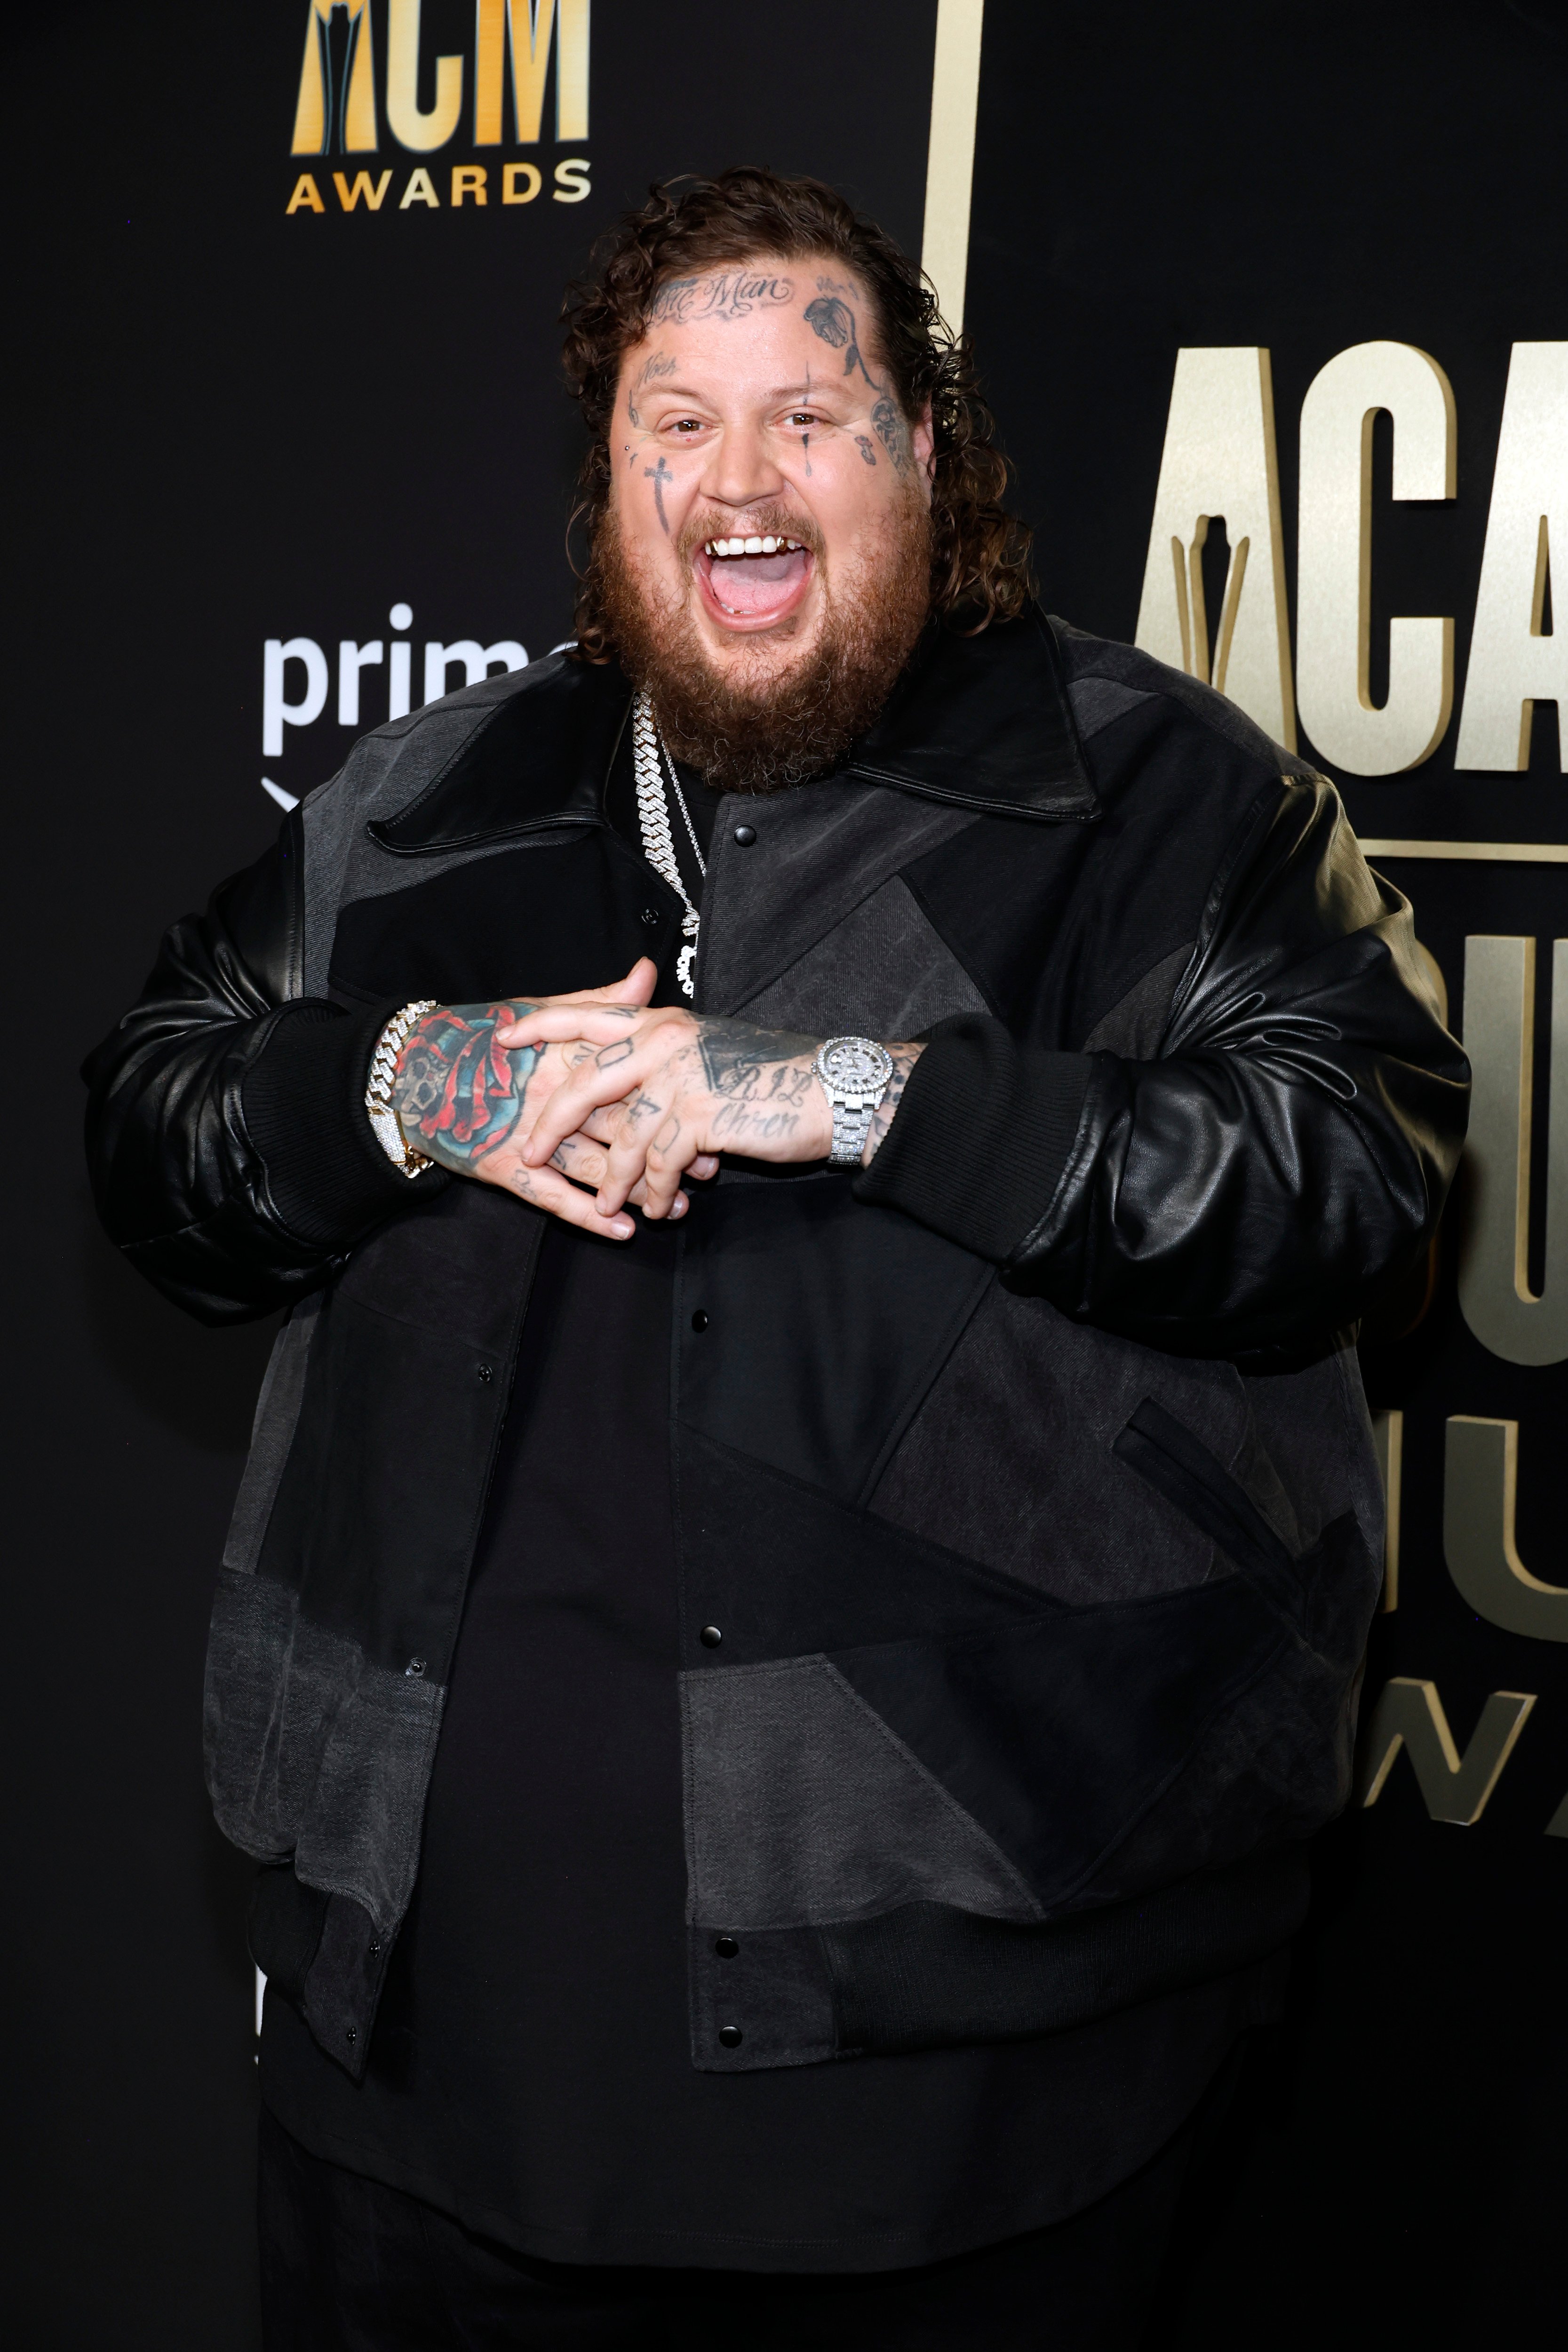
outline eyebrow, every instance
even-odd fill
[[[771,389],[763,395],[764,404],[806,398],[821,397],[837,388],[831,382],[822,386],[806,379],[793,384]],[[672,380],[659,380],[653,385],[641,387],[637,397],[649,401],[655,396],[688,399],[702,404],[706,396],[696,388]]]

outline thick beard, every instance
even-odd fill
[[[669,609],[640,578],[628,559],[612,512],[600,518],[592,561],[599,604],[623,668],[634,686],[649,692],[668,746],[715,791],[760,794],[782,792],[830,772],[883,708],[927,621],[931,607],[929,515],[912,499],[893,516],[877,562],[860,567],[842,594],[826,586],[823,625],[816,648],[779,674],[748,680],[728,677],[712,665],[684,604]],[[820,545],[801,521],[779,519],[778,529]]]

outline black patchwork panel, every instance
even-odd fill
[[[1289,1638],[1244,1579],[1235,1577],[1151,1601],[1057,1613],[1023,1625],[941,1642],[911,1641],[832,1654],[831,1664],[1019,1868],[1047,1912],[1068,1902],[1172,1782],[1211,1725],[1267,1672]],[[1246,1778],[1252,1759],[1237,1755],[1234,1773]]]
[[[1222,1360],[1153,1355],[1135,1344],[1064,1318],[1045,1300],[1020,1298],[999,1286],[988,1293],[894,1454],[872,1499],[872,1509],[933,1543],[980,1559],[1045,1593],[1075,1604],[1131,1600],[1204,1582],[1216,1569],[1212,1538],[1151,1489],[1111,1450],[1138,1402],[1151,1395],[1179,1417],[1234,1475],[1251,1479],[1254,1500],[1267,1511],[1279,1496],[1262,1449],[1249,1444],[1248,1388],[1233,1366]],[[1279,1532],[1295,1532],[1286,1503]]]
[[[726,1184],[696,1191],[685,1232],[676,1317],[678,1419],[687,1426],[852,1503],[861,1500],[994,1275],[985,1263],[898,1213],[857,1202],[846,1173]]]
[[[696,974],[698,1010],[723,1015],[749,1006],[831,937],[901,869],[977,823],[970,809],[938,806],[842,775],[759,800],[726,797],[714,829],[703,906],[703,926]],[[734,822],[742,815],[754,838],[744,847],[734,842]],[[931,940],[921,950],[922,965],[938,943]]]
[[[555,994],[604,985],[620,978],[645,952],[661,962],[679,938],[682,905],[639,856],[601,825],[549,841],[464,860],[425,880],[413,859],[405,866],[407,887],[351,902],[339,916],[331,969],[330,990],[336,998],[374,1003],[395,997],[463,1003],[518,993]]]
[[[983,998],[900,878],[895,875],[759,993],[736,1009],[760,1026],[792,1030],[810,1035],[860,1034],[892,1042],[923,1037],[936,1024],[956,1013],[987,1010]]]
[[[679,1429],[677,1454],[689,1662],[729,1665],[925,1634],[940,1636],[1030,1622],[1052,1605],[1048,1598],[1013,1579],[841,1501],[691,1430]],[[702,1625],[717,1625],[724,1637],[719,1649],[705,1652],[692,1638]]]
[[[1058,1050],[1080,1051],[1094,1026],[1154,964],[1194,940],[1225,849],[1270,778],[1249,751],[1194,729],[1188,715],[1163,696],[1152,696],[1094,736],[1085,751],[1105,813],[1095,826],[1047,826],[988,817],[907,867],[904,875],[932,922],[1019,1039]]]
[[[463,1182],[429,1205],[384,1226],[360,1249],[322,1310],[310,1352],[303,1408],[260,1553],[260,1573],[296,1585],[307,1617],[354,1638],[373,1663],[402,1674],[416,1657],[431,1681],[444,1683],[504,1408],[543,1218],[496,1188]]]

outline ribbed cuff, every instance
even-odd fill
[[[287,1006],[241,1085],[241,1102],[247,1131],[265,1166],[273,1205],[290,1234],[311,1247],[332,1251],[347,1247],[381,1217],[445,1189],[449,1175],[434,1168],[411,1180],[391,1163],[370,1126],[363,1101],[370,1060],[381,1031],[400,1007],[401,999],[372,1010],[348,1013],[323,1000],[303,1000]]]
[[[1005,1265],[1046,1213],[1071,1150],[1093,1066],[1092,1055],[1018,1047],[1002,1023],[988,1016],[965,1013],[936,1025],[911,1073],[891,1125],[870,1166],[856,1180],[856,1194],[862,1202],[893,1206],[981,1256]]]

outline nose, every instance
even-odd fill
[[[711,446],[711,456],[702,481],[702,493],[716,504],[737,509],[779,497],[784,488],[784,478],[768,450],[765,439],[761,431],[746,424],[727,426]]]

